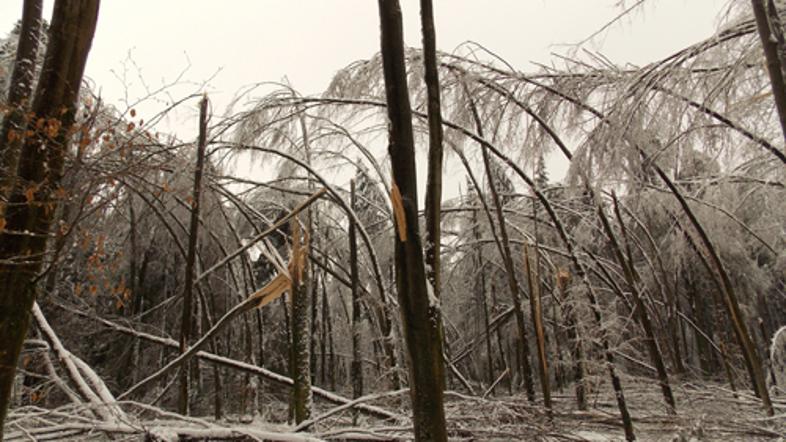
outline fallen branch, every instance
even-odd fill
[[[194,356],[206,361],[230,368],[263,377],[282,386],[292,387],[293,383],[292,379],[255,365],[221,356],[203,351],[197,351]],[[178,342],[172,339],[141,332],[99,317],[92,317],[84,313],[59,304],[55,304],[61,308],[74,314],[87,318],[92,319],[113,330],[142,339],[146,341],[173,348],[179,348]],[[379,418],[400,420],[405,419],[400,415],[381,408],[364,404],[358,404],[353,407],[365,414]],[[320,388],[312,386],[312,394],[332,403],[341,405],[351,402],[352,400]]]
[[[66,433],[70,436],[81,434],[98,432],[108,434],[142,435],[146,436],[146,440],[161,442],[172,442],[184,439],[191,440],[234,440],[251,438],[251,440],[264,441],[299,442],[313,442],[323,440],[306,435],[284,432],[267,431],[251,427],[229,427],[193,428],[178,426],[172,426],[161,423],[154,427],[138,426],[119,423],[115,424],[100,422],[91,423],[71,422],[36,428],[22,428],[18,431],[10,431],[6,436],[6,441],[23,440],[33,437],[37,440],[41,438],[48,438],[58,433]]]
[[[103,382],[88,365],[65,348],[46,319],[38,304],[34,303],[32,309],[33,317],[44,338],[63,365],[69,377],[85,400],[95,407],[96,411],[105,422],[112,422],[126,418],[125,413],[116,405],[116,401]],[[91,388],[82,373],[86,375],[95,389]]]
[[[320,415],[311,419],[306,420],[302,422],[294,428],[295,432],[301,431],[320,421],[344,410],[349,409],[358,404],[369,401],[384,398],[397,396],[409,391],[409,388],[406,388],[393,391],[377,393],[363,396],[353,400],[347,403],[331,409]]]

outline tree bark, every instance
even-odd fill
[[[774,100],[783,134],[786,140],[786,83],[784,79],[784,61],[786,46],[784,39],[783,30],[779,15],[773,0],[751,0],[752,8],[767,64]]]
[[[195,168],[191,208],[191,215],[185,273],[185,286],[184,290],[180,337],[180,352],[184,353],[190,344],[193,318],[193,291],[195,287],[194,276],[195,272],[198,238],[201,186],[204,164],[207,130],[207,113],[208,101],[206,96],[200,101],[199,133],[197,147],[196,170]],[[189,363],[180,369],[178,404],[178,410],[181,415],[189,415]]]
[[[442,168],[443,158],[443,133],[441,109],[440,87],[436,49],[436,41],[432,0],[420,0],[423,48],[423,59],[427,92],[427,102],[429,133],[429,145],[425,208],[426,235],[425,252],[427,268],[427,276],[433,288],[436,297],[440,298],[441,286],[440,267],[441,233]]]
[[[493,351],[491,340],[491,332],[488,305],[486,301],[486,282],[482,251],[482,247],[478,244],[474,258],[474,266],[478,274],[475,283],[475,289],[478,306],[482,315],[482,319],[485,330],[485,336],[487,356],[487,381],[489,386],[493,385],[495,378],[494,374]],[[478,214],[478,210],[472,210],[473,234],[476,241],[480,241],[480,231],[478,223],[479,219]],[[489,391],[493,394],[493,388]]]
[[[537,268],[538,258],[535,259],[535,266],[531,265],[529,253],[529,246],[525,244],[524,249],[524,256],[525,268],[528,279],[528,285],[530,296],[530,311],[536,335],[538,358],[540,365],[540,379],[543,396],[544,404],[550,414],[552,409],[551,398],[551,389],[549,380],[548,357],[546,351],[545,334],[543,324],[543,318],[541,304],[539,272]]]
[[[291,287],[290,292],[292,337],[291,346],[291,364],[290,368],[291,376],[294,382],[292,393],[292,411],[296,423],[300,423],[310,418],[312,397],[311,395],[310,354],[310,336],[309,297],[307,279],[308,263],[304,251],[308,246],[307,233],[301,237],[300,221],[296,218],[291,221],[292,242],[292,254],[290,268]]]
[[[353,400],[363,396],[363,373],[361,347],[361,304],[358,285],[359,283],[356,232],[354,221],[349,219],[349,228],[350,271],[351,285],[352,315],[351,331],[352,335],[352,357],[350,375],[352,380]],[[356,194],[355,181],[351,180],[351,202],[352,210],[355,210],[356,200]],[[357,425],[357,412],[353,416],[353,422]]]
[[[401,11],[398,0],[378,0],[381,25],[381,48],[389,122],[389,150],[393,180],[392,193],[395,229],[394,239],[395,247],[396,278],[403,331],[409,356],[410,394],[412,404],[415,439],[419,441],[447,441],[443,401],[444,369],[443,364],[441,322],[438,300],[429,290],[417,215],[417,191],[415,157],[411,110],[407,83]]]
[[[676,410],[676,403],[670,385],[668,375],[658,343],[655,336],[653,326],[636,284],[636,278],[634,274],[633,263],[630,255],[626,258],[621,246],[612,229],[610,223],[603,210],[602,204],[598,200],[597,207],[598,213],[603,229],[607,236],[615,257],[623,271],[624,278],[631,292],[634,301],[633,310],[645,334],[644,338],[650,359],[656,370],[662,393],[670,414],[674,414]],[[626,238],[625,228],[619,211],[616,205],[616,196],[612,193],[615,203],[615,213],[622,230],[623,238]]]
[[[491,160],[486,145],[482,143],[481,148],[484,167],[499,227],[501,246],[500,252],[502,256],[508,284],[515,310],[515,315],[517,323],[521,357],[519,363],[523,371],[524,382],[527,395],[530,402],[535,401],[535,390],[530,359],[530,354],[525,319],[521,304],[520,289],[516,276],[506,223],[503,212],[503,204],[496,186],[495,179],[492,169]],[[468,89],[465,85],[465,90],[476,126],[478,135],[483,138],[483,130],[479,114]]]
[[[31,310],[35,297],[35,282],[43,266],[47,240],[55,211],[54,197],[63,173],[65,157],[74,123],[79,88],[95,30],[100,0],[58,0],[54,6],[49,45],[31,110],[38,121],[42,121],[44,130],[36,132],[26,139],[19,158],[18,177],[19,184],[11,194],[10,204],[5,213],[5,228],[0,234],[0,432],[5,419],[18,358],[30,321]]]
[[[564,269],[558,269],[555,280],[555,284],[560,298],[559,302],[562,307],[562,315],[566,323],[566,334],[569,342],[572,346],[572,356],[574,365],[573,370],[573,378],[578,410],[586,411],[588,408],[586,393],[586,388],[583,345],[575,309],[567,295],[567,288],[571,278],[570,273]]]
[[[42,0],[24,0],[22,22],[14,65],[11,75],[7,101],[9,111],[5,116],[0,134],[0,219],[5,211],[5,205],[1,202],[6,200],[11,193],[14,185],[21,148],[24,143],[28,120],[27,111],[30,105],[29,100],[32,93],[34,76],[41,30]]]

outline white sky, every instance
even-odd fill
[[[377,1],[368,0],[104,0],[101,5],[98,26],[85,75],[93,80],[105,101],[125,110],[124,97],[132,102],[144,94],[140,76],[152,90],[172,82],[185,70],[182,80],[186,83],[169,91],[175,100],[196,91],[197,85],[209,79],[208,88],[214,111],[221,114],[236,92],[244,86],[265,81],[280,81],[285,78],[303,94],[318,93],[325,88],[335,72],[353,61],[369,57],[379,49]],[[620,13],[619,0],[434,0],[438,49],[450,52],[463,42],[473,40],[494,51],[520,70],[534,70],[533,62],[549,64],[558,60],[551,53],[564,53],[570,49],[564,45],[584,40]],[[729,0],[646,0],[644,7],[599,35],[586,48],[600,52],[615,63],[643,65],[712,35]],[[408,45],[420,47],[419,1],[401,0],[405,23],[405,37]],[[186,112],[181,112],[159,130],[176,132],[184,140],[196,133],[196,101]],[[22,0],[0,0],[0,34],[6,34],[21,15]],[[148,117],[165,107],[166,97],[161,101],[151,101],[136,108],[140,117]],[[54,0],[45,0],[45,16],[49,17]],[[119,79],[125,72],[127,89]]]
[[[172,81],[187,67],[184,79],[199,84],[221,70],[209,84],[215,110],[220,111],[242,86],[264,81],[280,81],[286,76],[294,87],[306,94],[321,92],[336,71],[355,60],[369,57],[379,49],[377,1],[368,0],[104,0],[101,5],[98,27],[86,73],[98,86],[107,102],[116,102],[123,97],[125,89],[113,72],[122,75],[124,62],[130,54],[151,89]],[[583,40],[619,13],[618,0],[435,0],[437,40],[440,50],[450,51],[466,40],[474,40],[493,50],[523,71],[533,67],[528,62],[551,63],[551,52],[566,52],[565,44]],[[642,64],[661,57],[713,33],[720,13],[728,0],[647,0],[643,9],[604,33],[587,47],[601,52],[614,62]],[[418,0],[402,0],[407,44],[420,47]],[[0,34],[8,32],[21,14],[22,0],[0,0]],[[129,66],[130,99],[141,93],[135,67]],[[49,15],[53,1],[45,0],[45,17]],[[183,93],[195,90],[193,85],[182,89]]]

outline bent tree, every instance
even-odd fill
[[[418,222],[416,169],[412,117],[406,75],[401,10],[398,0],[379,0],[379,7],[381,26],[381,49],[389,126],[389,152],[393,179],[391,197],[394,209],[396,282],[404,337],[407,345],[410,380],[410,395],[412,404],[415,439],[419,441],[447,441],[443,400],[444,368],[442,358],[442,340],[438,300],[427,282],[423,249],[421,242]]]
[[[49,45],[31,109],[35,122],[21,135],[27,135],[20,153],[15,189],[10,196],[3,220],[4,227],[0,233],[0,432],[6,415],[17,362],[30,320],[31,310],[35,297],[35,284],[43,267],[49,231],[55,214],[56,200],[70,138],[73,132],[79,88],[95,30],[100,0],[59,0],[55,3],[51,22]]]

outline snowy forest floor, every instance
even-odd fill
[[[270,440],[295,441],[318,440],[410,440],[412,428],[407,418],[403,418],[398,422],[383,422],[373,417],[359,416],[357,424],[352,423],[353,412],[346,408],[338,412],[329,405],[318,401],[312,414],[317,421],[308,432],[296,433],[297,428],[272,422],[286,420],[286,404],[280,401],[282,394],[273,394],[261,407],[263,412],[254,418],[233,416],[221,422],[197,418],[186,418],[135,403],[128,403],[127,413],[134,416],[134,423],[107,424],[74,415],[64,409],[52,410],[25,408],[12,411],[4,440],[63,440],[192,441],[223,440],[246,441]],[[627,377],[623,378],[626,398],[634,421],[636,435],[640,441],[786,441],[786,396],[775,397],[776,416],[768,419],[761,410],[758,400],[747,391],[735,395],[725,385],[705,383],[676,383],[677,415],[669,415],[656,385],[649,380]],[[571,391],[567,389],[555,395],[552,419],[540,404],[530,404],[525,395],[501,396],[482,398],[450,391],[446,393],[446,412],[451,441],[623,441],[624,437],[614,397],[608,385],[599,385],[589,397],[590,411],[577,411]],[[405,416],[409,413],[406,389],[396,393],[384,394],[369,403]]]
[[[786,441],[786,397],[776,398],[776,417],[767,419],[755,397],[747,392],[738,393],[737,397],[725,386],[717,384],[679,384],[675,389],[678,410],[676,415],[669,415],[656,385],[650,380],[626,378],[624,382],[626,399],[634,420],[636,436],[643,441]],[[608,385],[600,385],[598,393],[589,396],[590,411],[577,411],[573,394],[567,389],[555,395],[552,420],[540,404],[530,404],[525,395],[503,396],[482,399],[448,391],[446,402],[446,412],[451,440],[481,441],[625,441],[614,394]],[[331,438],[352,432],[356,435],[379,436],[381,440],[406,440],[410,428],[374,427],[370,421],[363,429],[345,427],[348,423],[335,421],[332,430],[321,434]]]

